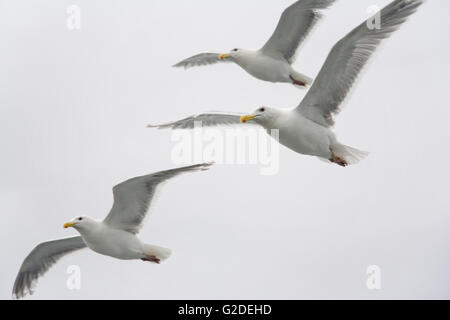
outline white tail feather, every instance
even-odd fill
[[[356,164],[367,157],[369,154],[369,152],[363,151],[341,144],[336,144],[331,147],[332,150],[335,156],[339,157],[345,160],[349,165],[353,165]]]
[[[293,78],[298,81],[305,83],[307,88],[308,87],[311,86],[313,82],[313,79],[305,75],[298,72],[294,72],[292,75]],[[304,87],[296,85],[294,85],[301,88],[305,88]]]
[[[154,256],[160,260],[162,261],[168,259],[171,254],[171,250],[166,248],[156,246],[148,244],[144,244],[143,250],[144,248],[144,254],[148,256]]]

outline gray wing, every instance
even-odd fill
[[[318,21],[322,15],[316,10],[325,9],[332,5],[335,0],[299,0],[284,11],[274,32],[271,37],[261,50],[265,54],[277,58],[282,57],[290,63],[294,62],[296,53],[299,46],[304,41]]]
[[[182,61],[174,65],[173,67],[183,67],[186,69],[192,67],[209,65],[221,62],[231,62],[231,58],[219,59],[219,53],[202,53],[193,56]]]
[[[167,123],[159,125],[148,125],[149,128],[168,129],[193,129],[196,125],[204,127],[209,127],[223,125],[237,125],[241,124],[240,118],[245,114],[233,113],[210,112],[187,117],[181,120]]]
[[[213,163],[206,163],[164,171],[148,175],[134,178],[126,181],[118,185],[113,188],[114,202],[112,209],[103,222],[116,229],[125,230],[134,234],[138,233],[141,228],[153,197],[157,188],[161,183],[182,173],[207,170]]]
[[[297,109],[304,116],[324,126],[330,126],[334,125],[334,121],[333,116],[340,112],[339,107],[348,94],[364,66],[383,39],[387,38],[403,24],[411,14],[413,14],[423,2],[423,0],[395,0],[385,7],[381,12],[381,27],[370,29],[367,22],[365,22],[355,29],[335,45],[328,56],[326,61],[309,91]]]
[[[12,293],[14,298],[23,298],[28,293],[33,295],[33,289],[39,277],[45,274],[59,259],[68,254],[75,251],[86,247],[86,245],[80,236],[70,238],[44,242],[35,247],[25,259],[15,280]]]

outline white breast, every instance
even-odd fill
[[[305,118],[295,110],[289,110],[277,119],[274,126],[280,129],[279,134],[280,143],[296,152],[307,155],[317,156],[322,158],[329,159],[331,156],[330,146],[334,138],[334,134],[327,128]]]
[[[272,82],[291,82],[289,77],[291,73],[292,69],[290,65],[286,61],[282,60],[274,59],[268,56],[263,55],[258,52],[251,52],[241,56],[236,60],[237,65],[238,64],[251,75],[261,80]]]
[[[81,235],[89,248],[94,251],[100,254],[113,257],[119,259],[126,260],[139,259],[142,257],[143,249],[142,244],[138,238],[133,234],[122,230],[112,229],[100,223],[100,226],[91,232],[83,232]]]

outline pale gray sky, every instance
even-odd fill
[[[342,142],[371,152],[370,157],[358,165],[344,169],[281,148],[279,175],[261,176],[256,166],[216,166],[208,172],[182,176],[166,184],[140,237],[143,241],[172,248],[173,256],[162,265],[119,261],[86,250],[64,258],[39,280],[34,299],[91,299],[95,298],[152,299],[245,299],[450,298],[450,197],[449,104],[450,44],[448,40],[450,2],[446,0],[429,0],[376,54],[337,121],[336,132]],[[269,38],[281,13],[293,0],[231,0],[219,4],[210,0],[101,1],[1,0],[0,5],[0,199],[2,270],[0,274],[0,298],[9,299],[15,276],[24,258],[40,241],[75,235],[75,230],[63,230],[62,223],[80,214],[103,218],[112,206],[111,186],[133,176],[171,168],[171,132],[145,129],[146,123],[168,121],[205,110],[249,111],[259,106],[294,107],[306,93],[288,85],[260,82],[233,65],[220,65],[183,71],[170,65],[201,51],[227,51],[235,47],[258,48]],[[333,44],[366,18],[366,9],[372,5],[385,6],[390,0],[337,1],[299,53],[295,68],[315,77]],[[382,291],[371,291],[366,288],[366,267],[378,264],[382,271]],[[66,8],[72,3],[82,9],[82,26],[80,32],[66,29]],[[66,288],[66,269],[72,264],[81,266],[81,291],[71,291]]]

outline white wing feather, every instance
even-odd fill
[[[68,254],[77,250],[85,248],[86,245],[80,236],[70,238],[44,242],[35,247],[25,259],[22,264],[13,286],[13,298],[23,298],[28,293],[33,294],[33,289],[39,277],[45,274],[59,259]]]
[[[108,216],[104,219],[104,223],[113,228],[125,230],[134,234],[138,233],[141,228],[150,205],[157,188],[161,183],[182,173],[207,170],[213,163],[206,163],[159,172],[144,176],[133,178],[117,185],[113,188],[114,202],[113,206]]]
[[[261,50],[263,54],[278,58],[282,57],[290,63],[294,62],[297,50],[301,43],[305,40],[321,17],[321,15],[318,10],[327,8],[333,4],[335,0],[300,0],[285,9],[273,34],[271,37]]]
[[[341,104],[350,91],[356,81],[359,74],[371,56],[383,39],[387,38],[403,24],[411,14],[412,15],[423,2],[423,0],[395,0],[385,7],[381,12],[381,28],[369,28],[367,22],[365,22],[355,29],[335,45],[328,56],[326,61],[309,91],[297,109],[304,116],[324,126],[330,126],[334,125],[334,121],[333,116],[339,113]]]
[[[148,125],[148,128],[169,129],[193,129],[197,123],[203,127],[210,127],[224,125],[240,125],[241,123],[240,118],[245,114],[237,113],[213,112],[209,112],[191,116],[180,120],[159,125]]]

